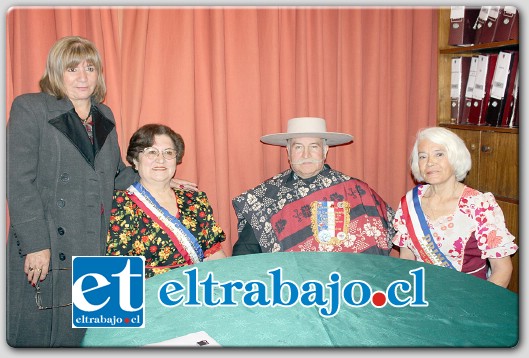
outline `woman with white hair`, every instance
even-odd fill
[[[440,127],[429,127],[419,131],[411,154],[411,170],[415,179],[421,183],[408,192],[401,200],[393,224],[397,232],[392,242],[400,248],[400,258],[415,260],[453,269],[487,280],[506,288],[511,278],[512,268],[511,256],[518,248],[514,241],[514,236],[507,230],[503,213],[492,193],[482,193],[462,183],[471,167],[471,156],[463,140],[451,131]]]

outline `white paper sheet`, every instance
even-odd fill
[[[145,347],[203,347],[218,347],[222,346],[204,331],[199,331],[183,336],[177,337],[167,340],[151,344],[145,345]]]

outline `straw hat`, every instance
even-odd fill
[[[326,127],[326,122],[323,118],[309,117],[299,117],[297,118],[293,118],[288,121],[286,133],[279,133],[266,135],[261,137],[261,142],[268,144],[284,146],[287,146],[287,139],[303,137],[309,137],[322,138],[327,140],[327,146],[333,146],[348,143],[354,139],[352,135],[343,133],[327,132]]]

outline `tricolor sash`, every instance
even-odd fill
[[[335,201],[315,201],[311,203],[311,226],[314,237],[320,243],[335,245],[339,245],[347,236],[349,228],[350,216],[350,207],[348,201],[333,202]]]
[[[156,201],[156,199],[138,182],[136,182],[127,189],[127,193],[133,202],[149,215],[151,219],[155,222],[165,231],[184,258],[187,264],[191,265],[203,261],[204,257],[203,251],[196,239],[180,221],[179,219],[172,215]]]
[[[417,186],[407,193],[405,197],[401,199],[401,206],[411,240],[414,246],[419,254],[422,261],[427,263],[454,269],[456,269],[441,251],[434,240],[423,211],[421,207],[418,192],[418,186]]]

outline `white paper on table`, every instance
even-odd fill
[[[151,344],[145,345],[145,347],[203,347],[218,347],[222,346],[204,331],[199,331],[182,336],[159,342]]]

